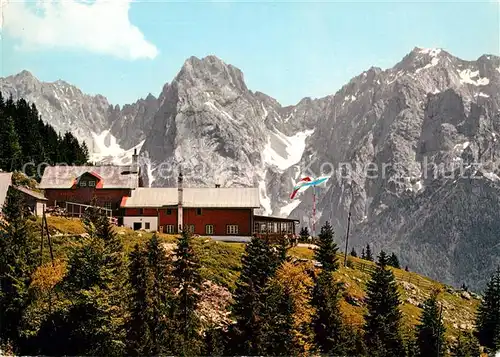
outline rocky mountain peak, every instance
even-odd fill
[[[243,74],[241,70],[231,65],[227,64],[216,56],[211,55],[200,59],[194,56],[193,56],[186,60],[181,70],[174,81],[178,83],[185,83],[191,86],[200,86],[218,87],[218,88],[226,86],[235,88],[241,91],[249,91],[245,84]]]

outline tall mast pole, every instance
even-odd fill
[[[313,186],[313,237],[316,237],[316,186]]]
[[[348,214],[347,228],[346,237],[345,253],[344,258],[344,266],[347,266],[347,260],[348,242],[350,229],[351,213],[351,209]]]

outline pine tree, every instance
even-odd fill
[[[265,302],[265,297],[264,290],[270,278],[274,275],[277,265],[277,259],[269,242],[254,236],[250,242],[246,245],[242,260],[242,267],[240,275],[236,283],[236,290],[234,296],[234,303],[232,311],[237,323],[231,327],[230,336],[232,340],[228,354],[235,355],[255,355],[263,353],[263,338],[262,334],[264,321],[260,317],[264,308]]]
[[[274,281],[266,287],[265,293],[265,307],[261,313],[261,317],[264,321],[263,332],[263,350],[265,355],[283,356],[286,355],[296,355],[299,350],[293,334],[294,324],[294,311],[293,300],[290,293],[290,287],[284,287]]]
[[[438,305],[436,292],[434,292],[424,303],[423,311],[421,316],[419,325],[417,327],[417,341],[419,356],[423,357],[430,356],[436,356],[440,357],[444,356],[446,351],[445,344],[445,328],[441,316],[440,306]]]
[[[478,342],[476,337],[470,332],[461,330],[459,334],[455,343],[451,347],[451,357],[480,357],[480,346]]]
[[[198,293],[201,286],[201,282],[198,259],[193,249],[192,243],[192,239],[187,229],[184,229],[175,252],[175,257],[173,273],[178,291],[174,319],[177,323],[177,330],[178,334],[175,337],[174,350],[174,354],[185,355],[199,355],[201,351],[200,334],[199,336],[200,321],[195,311],[199,302],[199,297]]]
[[[19,138],[15,128],[13,119],[10,117],[6,117],[2,118],[0,115],[0,169],[7,171],[12,171],[13,169],[17,169],[21,159],[22,159],[22,152],[21,147],[19,143]]]
[[[400,332],[401,318],[401,312],[399,308],[400,303],[400,299],[395,278],[391,270],[387,268],[387,255],[382,251],[375,271],[371,274],[371,278],[367,285],[367,296],[366,300],[367,308],[367,312],[365,315],[365,341],[367,349],[371,356],[377,357],[394,356],[403,356],[405,352],[402,339]]]
[[[389,265],[395,268],[400,269],[400,264],[398,259],[394,252],[393,252],[389,258],[388,265]]]
[[[69,334],[70,348],[66,353],[72,355],[98,355],[117,356],[123,354],[125,334],[123,319],[124,314],[123,285],[125,281],[124,272],[123,251],[118,239],[111,230],[109,220],[99,218],[89,225],[90,220],[86,221],[88,237],[70,255],[68,261],[68,271],[62,282],[65,294],[71,299],[72,304],[64,319],[68,321],[65,333]],[[99,236],[108,232],[109,236]]]
[[[300,233],[300,238],[302,242],[307,242],[310,235],[308,228],[309,227],[302,227]]]
[[[365,254],[365,259],[369,261],[373,261],[373,256],[370,245],[368,244],[367,243]]]
[[[0,220],[0,338],[0,348],[4,345],[10,344],[16,352],[22,352],[24,339],[21,322],[24,313],[29,303],[28,289],[37,263],[35,252],[37,242],[27,229],[26,216],[26,208],[23,204],[22,198],[16,191],[9,189],[7,195],[6,202],[3,207],[2,211],[5,221]]]
[[[129,256],[129,283],[130,289],[129,308],[130,316],[126,323],[127,337],[127,354],[130,356],[139,356],[152,355],[151,341],[152,335],[149,326],[151,302],[148,289],[149,278],[147,262],[147,252],[137,243]]]
[[[333,280],[332,273],[326,270],[322,270],[317,279],[313,290],[311,303],[315,310],[312,322],[312,328],[314,335],[314,340],[316,345],[322,354],[337,356],[338,355],[350,355],[356,352],[356,347],[352,339],[352,333],[344,323],[340,308],[340,301],[342,290],[342,285]]]
[[[357,257],[357,253],[354,247],[353,247],[351,251],[350,255],[354,257]]]
[[[171,331],[176,328],[173,324],[174,303],[174,287],[175,283],[172,273],[172,260],[165,250],[162,246],[156,234],[154,234],[148,243],[147,249],[148,261],[148,265],[151,280],[150,293],[151,301],[150,306],[151,314],[149,319],[150,329],[152,336],[152,354],[156,355],[168,353],[173,347],[170,342],[172,340]],[[185,272],[185,276],[189,279],[190,272]],[[193,280],[199,279],[196,276]],[[196,270],[193,274],[197,274]]]
[[[476,320],[476,326],[478,337],[480,344],[490,349],[494,350],[498,349],[500,345],[496,343],[496,339],[500,334],[500,268],[498,268],[487,285],[483,298],[478,309],[478,312]]]
[[[334,232],[332,227],[327,221],[324,226],[321,227],[321,231],[318,237],[318,247],[314,253],[314,257],[321,265],[323,270],[330,272],[335,271],[338,267],[338,263],[336,254],[338,250],[337,246],[333,239]]]

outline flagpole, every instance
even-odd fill
[[[314,184],[313,189],[313,237],[316,237],[316,187]]]

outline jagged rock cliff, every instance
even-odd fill
[[[326,187],[318,189],[318,216],[320,223],[330,219],[336,228],[339,242],[344,240],[348,211],[352,212],[352,243],[358,247],[369,242],[377,249],[395,250],[411,268],[453,284],[465,283],[478,287],[485,285],[482,279],[499,263],[498,244],[500,233],[497,225],[499,172],[496,162],[500,156],[500,57],[485,55],[474,61],[464,61],[442,50],[416,48],[391,69],[371,68],[357,76],[333,95],[318,99],[305,98],[294,106],[283,107],[273,98],[247,88],[241,71],[213,56],[188,59],[177,76],[163,88],[158,99],[151,96],[123,108],[112,107],[103,96],[87,96],[64,82],[42,83],[26,72],[1,80],[2,90],[35,102],[45,120],[60,129],[77,131],[80,137],[94,138],[102,152],[98,159],[104,159],[107,149],[110,155],[129,153],[123,149],[140,148],[148,183],[155,185],[172,185],[178,169],[182,167],[188,184],[193,185],[260,186],[262,211],[268,214],[289,215],[299,218],[303,224],[310,224],[312,192],[307,191],[292,202],[288,197],[295,181],[301,176],[332,175]],[[467,254],[458,257],[463,249]]]

